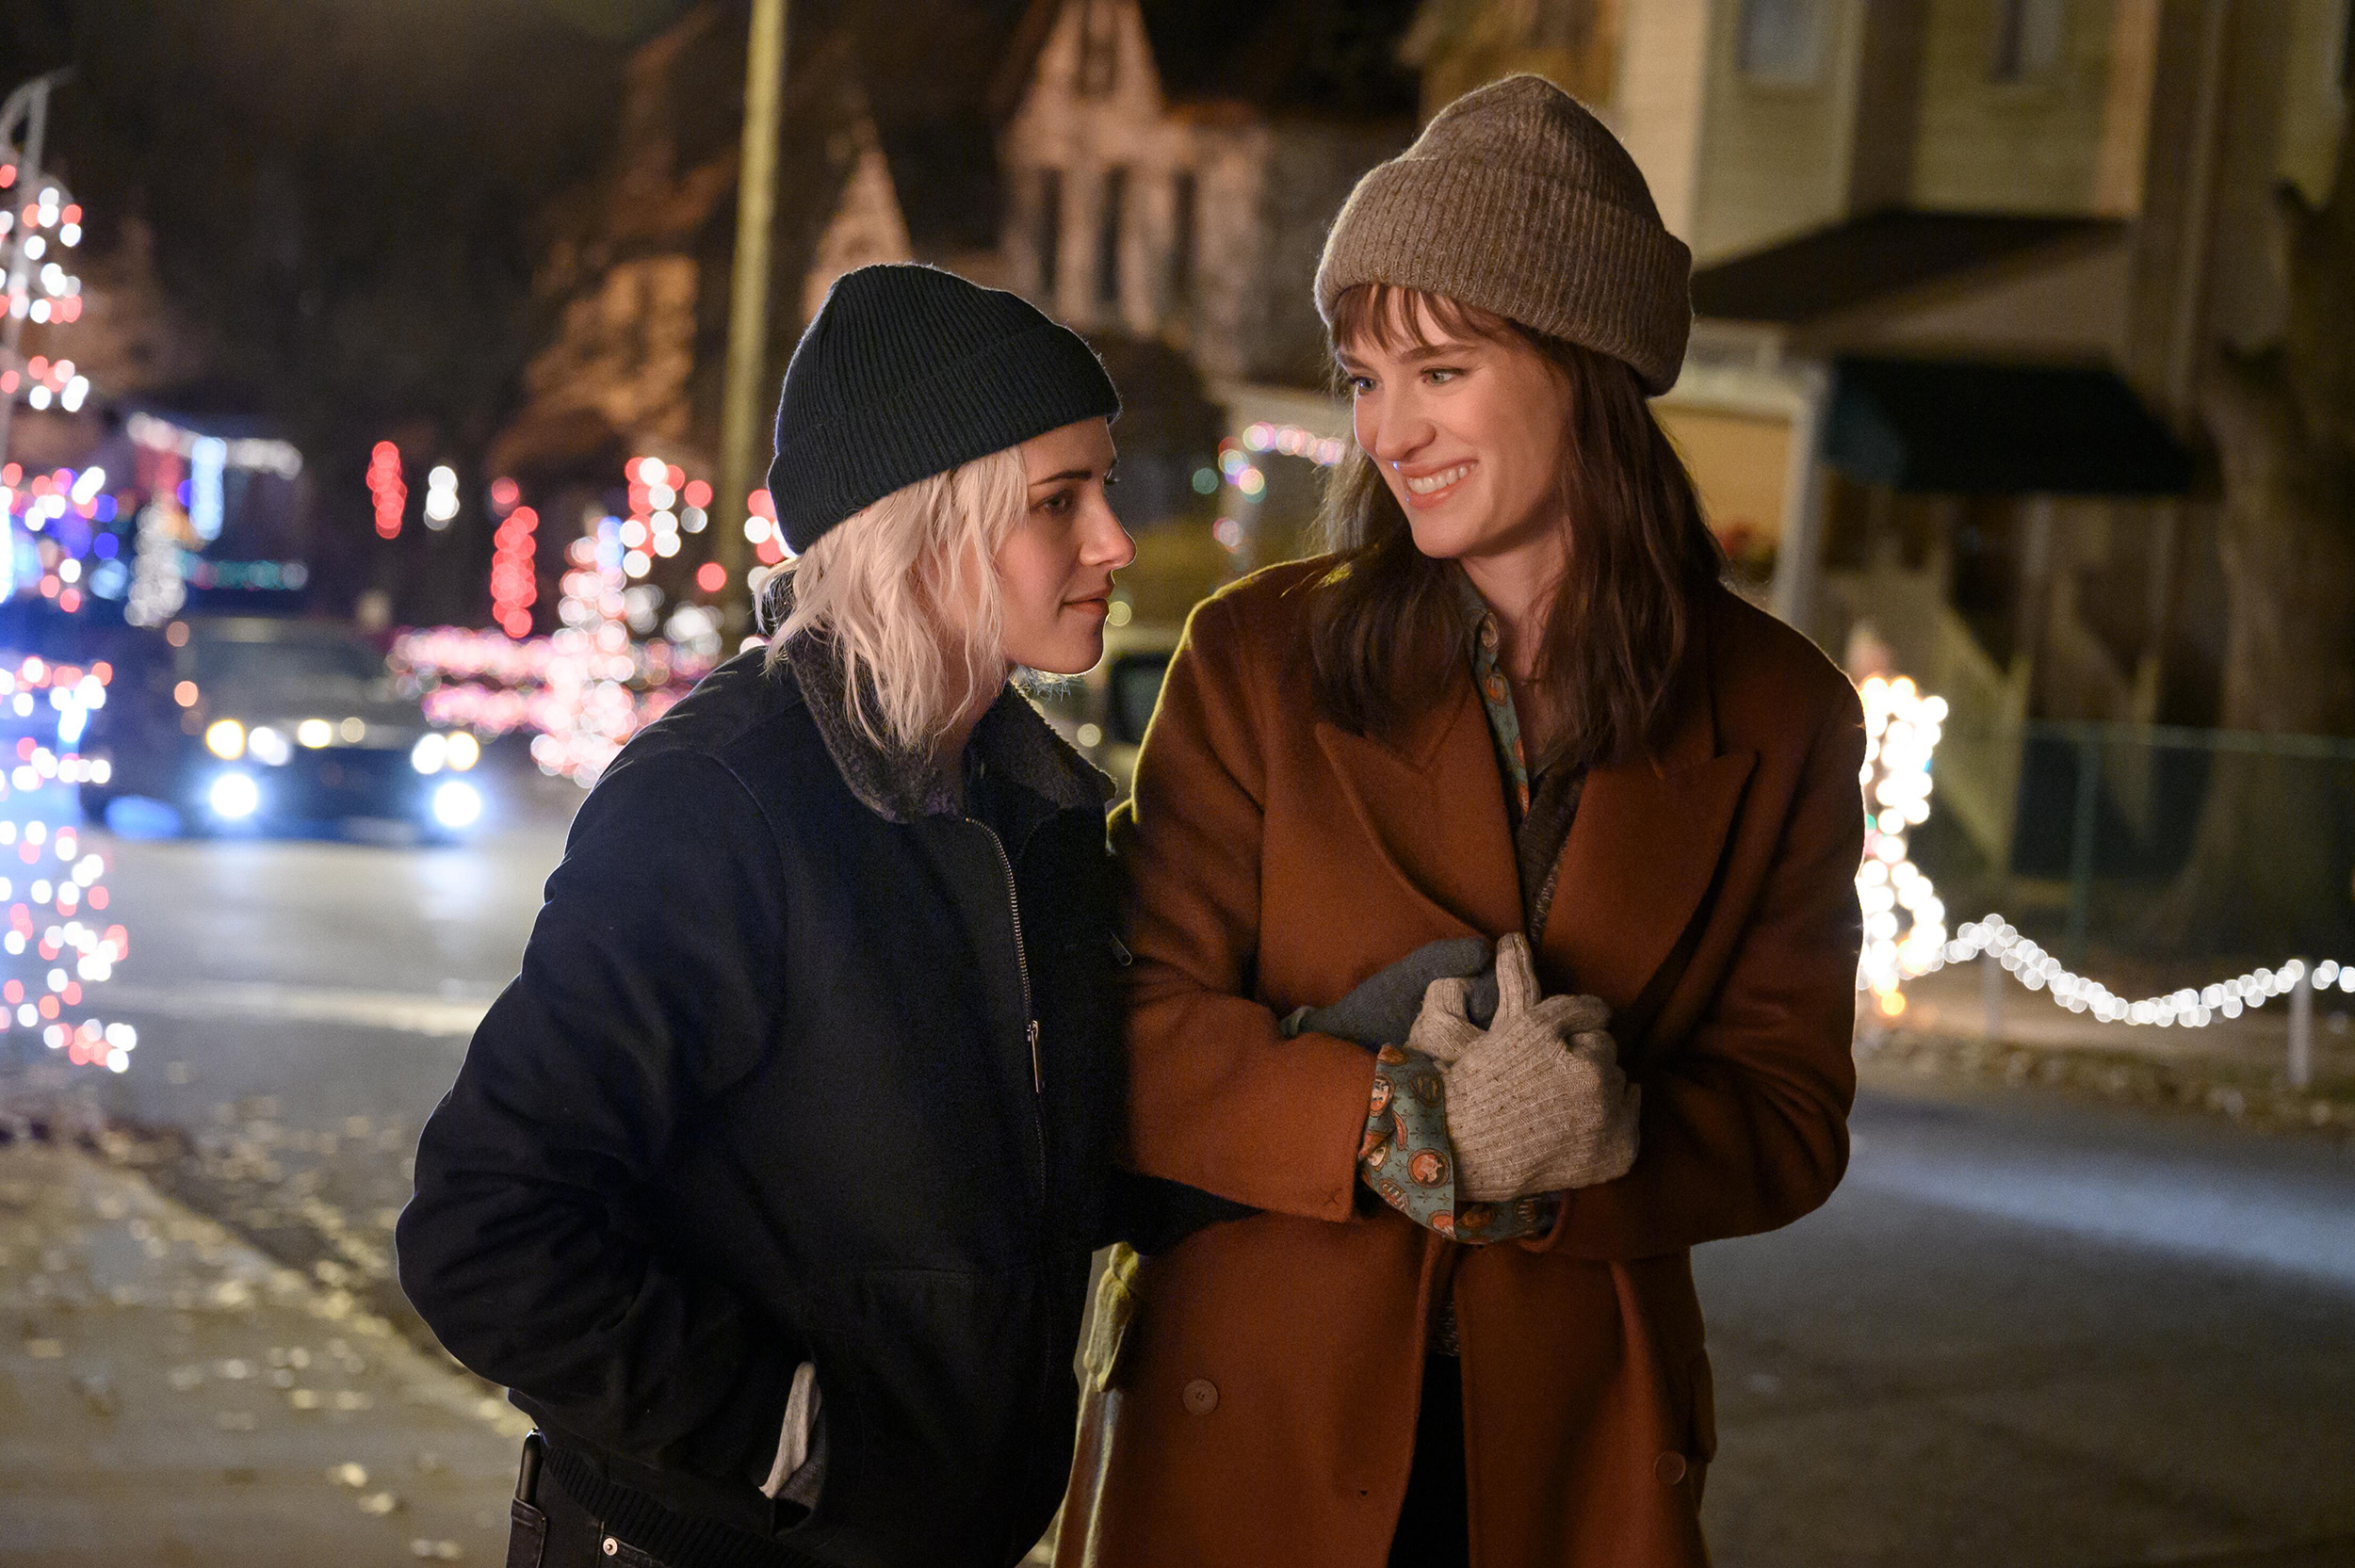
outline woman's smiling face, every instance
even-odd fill
[[[1395,315],[1339,348],[1338,357],[1353,396],[1355,438],[1378,467],[1409,523],[1416,546],[1424,556],[1446,559],[1494,558],[1559,549],[1561,512],[1560,477],[1569,416],[1567,386],[1535,349],[1509,335],[1492,337],[1449,329],[1420,296],[1401,293]]]

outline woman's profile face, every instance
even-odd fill
[[[999,547],[995,562],[1003,605],[1004,654],[1009,662],[1052,674],[1079,674],[1100,660],[1113,573],[1134,559],[1134,545],[1110,507],[1105,490],[1116,454],[1106,419],[1096,417],[1073,423],[1025,442],[1019,446],[1027,486],[1027,509]]]
[[[1569,414],[1567,387],[1537,352],[1519,340],[1464,336],[1447,331],[1418,297],[1411,302],[1406,332],[1389,332],[1387,344],[1367,333],[1339,348],[1339,359],[1354,396],[1354,435],[1373,461],[1409,522],[1415,545],[1424,556],[1446,559],[1499,558],[1529,551],[1547,556],[1559,548],[1559,477]]]

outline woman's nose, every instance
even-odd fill
[[[1356,432],[1360,447],[1378,461],[1392,463],[1405,461],[1430,439],[1433,427],[1429,421],[1405,403],[1361,398],[1357,411]]]
[[[1118,520],[1106,500],[1095,508],[1083,536],[1082,560],[1088,566],[1118,571],[1131,563],[1137,555],[1134,541]]]

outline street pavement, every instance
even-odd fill
[[[1718,1560],[1731,1565],[2023,1565],[2096,1568],[2159,1562],[2307,1568],[2355,1561],[2355,1155],[2322,1140],[2268,1139],[2211,1122],[1875,1071],[1859,1108],[1851,1177],[1826,1209],[1778,1235],[1704,1248],[1696,1261],[1712,1332],[1721,1446],[1704,1505]],[[141,1157],[170,1213],[216,1219],[268,1255],[272,1279],[349,1305],[430,1350],[390,1285],[390,1236],[417,1128],[453,1075],[473,1022],[513,970],[577,791],[522,775],[499,779],[488,831],[464,849],[347,842],[139,842],[91,832],[133,949],[92,1005],[140,1028],[129,1072],[84,1075],[91,1096],[121,1123],[150,1129]],[[105,1415],[82,1395],[76,1421],[0,1445],[0,1563],[54,1560],[8,1547],[11,1504],[78,1473],[183,1490],[204,1525],[203,1556],[149,1558],[126,1536],[122,1561],[204,1561],[274,1530],[291,1503],[264,1505],[239,1460],[215,1470],[104,1432],[178,1370],[249,1354],[188,1340],[173,1319],[140,1364],[126,1326],[106,1359],[122,1414]],[[494,1521],[512,1482],[512,1445],[478,1412],[470,1441],[408,1431],[414,1411],[464,1412],[489,1391],[421,1354],[411,1384],[448,1378],[440,1404],[380,1396],[337,1430],[375,1434],[365,1490],[324,1488],[317,1506],[349,1567],[414,1560],[416,1541],[483,1561],[496,1547],[478,1516],[397,1528],[356,1506],[396,1473],[400,1495],[475,1497]],[[64,1401],[54,1362],[34,1362],[14,1329],[0,1343],[1,1426],[32,1401]],[[22,1290],[36,1255],[0,1254],[0,1291]],[[346,1456],[314,1444],[300,1450],[320,1477]],[[293,1329],[260,1329],[258,1355],[294,1345]]]
[[[2206,1120],[2056,1101],[2032,1090],[1970,1090],[1868,1073],[1848,1178],[1826,1207],[1778,1234],[1703,1247],[1695,1256],[1714,1360],[1720,1454],[1708,1478],[1704,1514],[1718,1560],[1726,1564],[1941,1567],[2161,1563],[2307,1568],[2355,1563],[2355,1159],[2334,1143],[2260,1137]]]
[[[238,1563],[252,1568],[318,1568],[319,1564],[500,1560],[506,1524],[499,1478],[512,1469],[523,1417],[337,1290],[270,1260],[123,1170],[76,1149],[16,1140],[0,1155],[0,1564],[72,1568]]]

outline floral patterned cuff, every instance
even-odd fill
[[[1551,1227],[1560,1200],[1552,1195],[1521,1198],[1505,1203],[1457,1203],[1454,1152],[1446,1123],[1444,1076],[1437,1063],[1421,1053],[1386,1044],[1377,1051],[1374,1082],[1358,1163],[1361,1179],[1386,1203],[1414,1221],[1459,1242],[1491,1243],[1544,1232]]]

